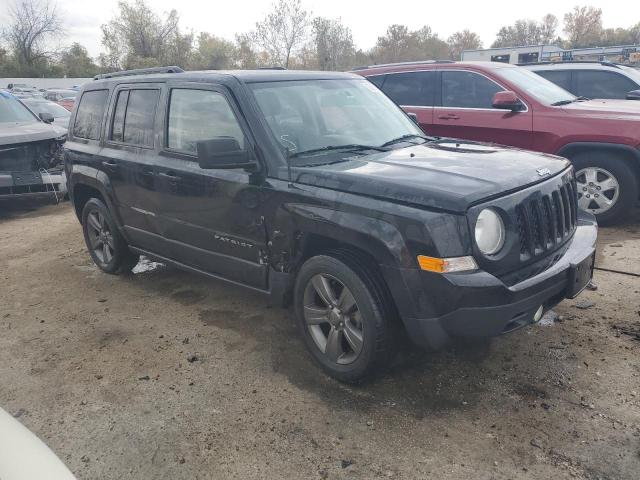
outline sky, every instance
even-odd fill
[[[478,32],[486,48],[491,45],[499,28],[522,18],[538,20],[547,13],[553,13],[558,17],[562,27],[562,16],[577,4],[591,5],[602,9],[604,27],[628,27],[640,21],[640,15],[629,15],[629,9],[634,2],[630,0],[585,1],[573,0],[544,0],[508,2],[493,0],[475,1],[437,2],[426,0],[397,0],[393,2],[376,0],[302,0],[305,7],[315,15],[333,18],[339,17],[351,28],[356,45],[366,50],[374,45],[378,36],[383,35],[387,27],[394,23],[403,24],[414,30],[428,24],[443,40],[456,31],[468,29]],[[183,0],[179,2],[167,0],[147,0],[153,9],[160,13],[176,9],[180,15],[182,29],[196,33],[204,31],[232,40],[236,33],[242,33],[253,29],[256,22],[263,18],[270,9],[273,0],[240,0],[226,1],[204,0]],[[65,46],[77,41],[87,48],[91,56],[96,56],[102,51],[100,25],[105,23],[116,14],[118,0],[55,0],[67,26],[67,36],[60,42]],[[6,10],[1,5],[8,5],[17,0],[0,0],[0,26],[6,20]]]

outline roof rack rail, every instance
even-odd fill
[[[444,64],[457,63],[452,60],[424,60],[422,61],[410,61],[390,63],[356,67],[352,69],[353,71],[362,70],[373,68],[384,67],[397,66],[410,65],[433,64]]]
[[[260,70],[286,70],[288,69],[282,66],[264,66],[262,67],[258,67],[255,69]]]
[[[158,67],[137,69],[127,70],[103,74],[95,75],[94,80],[106,79],[110,78],[119,77],[141,75],[149,74],[170,73],[181,73],[185,71],[177,66],[167,66],[163,67]]]
[[[603,66],[607,66],[617,68],[619,68],[619,64],[613,62],[596,60],[563,60],[561,61],[543,61],[537,62],[517,63],[516,65],[520,66],[535,65],[543,65],[566,64],[599,64]]]

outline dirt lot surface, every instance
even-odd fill
[[[640,475],[640,277],[597,270],[598,291],[588,291],[576,300],[566,300],[554,310],[560,317],[486,343],[459,345],[439,354],[405,351],[391,371],[373,384],[357,387],[343,386],[321,374],[304,350],[288,311],[268,307],[259,295],[180,271],[161,267],[133,275],[116,277],[100,273],[91,263],[82,240],[81,229],[68,204],[43,206],[36,210],[0,204],[0,404],[51,446],[80,479],[372,479],[377,478],[432,479],[638,479]],[[605,268],[639,273],[640,215],[625,227],[601,231],[601,253],[598,263]]]

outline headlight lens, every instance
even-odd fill
[[[475,229],[475,237],[476,243],[480,251],[486,255],[491,255],[495,254],[501,249],[504,244],[505,238],[505,231],[504,224],[499,214],[491,209],[483,209],[480,213],[477,219]]]

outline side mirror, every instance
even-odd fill
[[[257,164],[250,160],[248,152],[240,147],[239,142],[234,137],[218,137],[208,140],[198,141],[196,145],[199,166],[204,169],[223,169],[246,168],[254,168]]]
[[[629,100],[640,100],[640,88],[639,90],[635,90],[631,91],[626,94],[626,99]]]
[[[40,112],[38,115],[41,120],[46,123],[50,123],[54,122],[54,118],[52,114],[45,112]]]
[[[524,109],[524,105],[521,100],[517,97],[516,93],[512,91],[500,91],[495,94],[493,98],[492,103],[493,108],[499,109],[510,110],[514,112],[520,111]]]
[[[419,123],[418,118],[416,113],[408,112],[407,111],[407,116],[417,125],[419,126]]]

